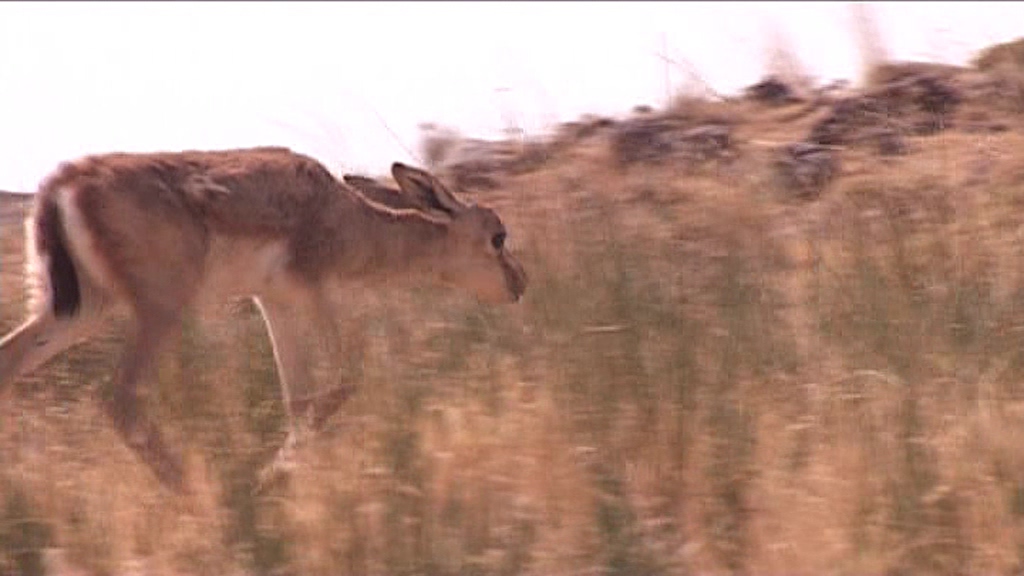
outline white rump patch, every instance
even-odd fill
[[[24,281],[28,298],[27,305],[29,314],[33,315],[41,313],[49,306],[52,296],[52,289],[50,285],[48,273],[49,261],[48,256],[38,252],[36,244],[36,229],[35,218],[31,216],[24,221],[25,241]]]
[[[80,283],[86,275],[95,285],[113,291],[114,287],[111,274],[102,256],[95,246],[93,236],[86,224],[83,216],[77,205],[77,190],[72,187],[66,187],[59,189],[56,198],[61,214],[61,219],[68,251],[72,256]]]

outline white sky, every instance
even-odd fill
[[[283,145],[314,155],[336,169],[382,173],[393,160],[417,162],[405,149],[415,150],[419,122],[449,124],[475,137],[494,137],[512,118],[529,133],[585,113],[623,114],[640,102],[660,106],[666,95],[665,65],[656,55],[664,42],[675,61],[686,62],[719,91],[732,92],[757,80],[763,72],[764,42],[773,26],[788,38],[807,67],[823,79],[854,78],[860,67],[845,3],[541,2],[511,3],[284,2],[26,3],[1,2],[0,7],[0,189],[29,191],[62,160],[92,152]],[[1024,3],[879,3],[873,7],[889,50],[897,58],[964,63],[978,47],[1024,35]],[[671,69],[670,81],[677,87],[685,76],[681,65]]]

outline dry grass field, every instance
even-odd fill
[[[18,381],[0,403],[0,574],[126,575],[351,575],[1020,574],[1024,567],[1024,65],[1007,49],[970,69],[892,68],[874,78],[875,88],[900,81],[902,70],[956,89],[956,106],[933,105],[928,87],[875,93],[883,111],[824,94],[772,104],[749,97],[723,101],[682,98],[670,106],[612,122],[576,125],[551,142],[520,150],[531,158],[501,171],[489,186],[467,187],[464,196],[489,203],[501,213],[532,281],[522,304],[494,309],[433,288],[369,298],[346,294],[347,357],[320,359],[321,380],[357,382],[360,388],[322,436],[301,451],[291,482],[254,497],[255,475],[285,436],[284,414],[268,338],[253,305],[240,302],[190,319],[180,346],[167,355],[150,401],[175,446],[185,451],[198,505],[187,506],[161,489],[98,411],[116,359],[118,328],[57,358],[38,373]],[[0,327],[5,333],[23,318],[22,226],[6,215],[27,209],[22,201],[3,196],[0,212]],[[781,146],[802,140],[838,109],[854,129],[817,153],[837,161],[836,168],[798,195],[792,165],[779,165]],[[622,136],[644,122],[682,127],[725,126],[730,142],[720,148],[664,140],[648,154],[634,153],[651,141]],[[899,153],[876,143],[861,124],[898,136]]]

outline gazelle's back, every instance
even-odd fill
[[[308,237],[322,237],[325,221],[344,230],[362,202],[315,160],[284,148],[270,148],[142,154],[120,153],[89,156],[61,165],[42,185],[37,198],[37,214],[46,213],[45,206],[58,206],[78,277],[103,293],[131,303],[136,310],[178,310],[198,294],[208,293],[215,298],[258,290],[265,277],[294,261],[295,247],[314,245]],[[50,260],[47,247],[57,243],[52,231],[44,231],[39,219],[33,225],[35,251],[42,261]],[[45,296],[36,289],[33,300],[41,303]],[[31,274],[43,274],[39,262]]]
[[[89,156],[63,165],[42,185],[41,196],[58,194],[62,189],[71,188],[81,199],[83,210],[131,210],[130,204],[139,203],[146,214],[174,220],[180,218],[200,219],[206,232],[253,236],[286,234],[322,213],[328,204],[348,197],[349,193],[318,161],[284,148],[267,147],[235,150],[137,154],[123,153]]]

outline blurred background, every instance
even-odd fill
[[[98,151],[238,147],[272,143],[305,151],[339,168],[382,174],[393,159],[413,161],[420,123],[431,122],[454,127],[475,138],[497,138],[513,127],[537,135],[586,113],[616,115],[642,104],[661,106],[683,85],[699,83],[720,94],[732,94],[758,80],[773,53],[782,47],[798,55],[807,72],[824,82],[840,79],[857,80],[865,64],[850,3],[739,2],[726,5],[706,2],[494,3],[476,6],[456,2],[322,3],[29,3],[11,2],[0,6],[0,159],[0,190],[32,191],[43,176],[64,158]],[[931,4],[890,2],[868,5],[889,58],[964,64],[979,48],[1014,38],[1024,11],[1017,3],[983,2]]]

